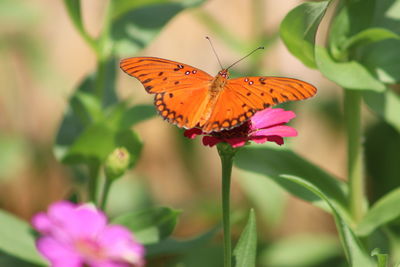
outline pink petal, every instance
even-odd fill
[[[133,237],[132,233],[125,228],[121,226],[117,225],[111,225],[106,227],[100,235],[98,240],[102,246],[106,248],[108,256],[112,259],[128,262],[132,263],[137,264],[143,261],[145,250],[143,246],[135,241]]]
[[[247,139],[243,137],[238,137],[240,138],[228,138],[223,141],[226,141],[227,142],[234,148],[240,147],[245,145],[247,141]]]
[[[293,128],[289,126],[283,125],[279,125],[270,128],[264,129],[251,133],[251,136],[265,136],[263,137],[272,136],[291,137],[297,136],[297,131]]]
[[[267,128],[271,126],[286,123],[295,117],[297,117],[295,113],[291,111],[286,111],[280,108],[276,108],[276,109],[269,108],[258,112],[251,118],[251,126],[252,130]]]
[[[36,245],[40,253],[52,263],[51,266],[56,267],[82,267],[82,260],[79,254],[75,251],[67,244],[62,243],[57,240],[50,237],[45,237],[38,239]]]
[[[204,136],[202,140],[203,145],[212,147],[217,144],[222,142],[224,141],[220,139],[212,136]]]
[[[268,142],[268,138],[263,136],[253,136],[255,137],[250,137],[250,140],[254,141],[256,143],[261,144],[266,142],[267,140]]]
[[[185,130],[184,135],[184,136],[188,138],[193,139],[198,135],[199,135],[203,134],[202,130],[197,128],[193,128],[191,129]]]
[[[46,213],[42,212],[38,213],[31,219],[31,222],[33,226],[35,229],[43,234],[45,234],[50,232],[52,227],[52,223]]]
[[[93,238],[100,232],[101,232],[106,225],[107,221],[105,214],[100,211],[88,206],[83,205],[75,209],[73,213],[70,214],[70,217],[64,219],[63,230],[68,233],[74,238],[78,239],[85,238]]]

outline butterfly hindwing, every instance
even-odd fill
[[[214,78],[203,71],[188,65],[181,63],[164,59],[153,57],[134,57],[125,59],[120,62],[121,69],[128,74],[136,78],[141,82],[148,93],[156,93],[169,92],[177,90],[184,90],[202,86],[207,86],[209,82]]]
[[[169,122],[178,126],[178,127],[190,129],[195,127],[198,123],[199,119],[202,114],[207,103],[205,100],[207,96],[207,89],[204,87],[197,88],[193,88],[186,90],[178,90],[170,92],[162,93],[156,93],[154,103],[159,114],[165,119]]]

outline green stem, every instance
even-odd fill
[[[113,180],[111,179],[106,178],[105,181],[104,187],[103,189],[101,201],[100,205],[100,209],[104,211],[105,209],[108,198],[109,193]]]
[[[89,200],[90,202],[97,203],[97,194],[99,175],[100,165],[96,163],[92,163],[90,164],[89,165],[89,179],[88,184]]]
[[[221,160],[222,170],[222,211],[223,215],[224,249],[224,267],[232,267],[232,256],[231,241],[230,218],[230,194],[231,174],[232,170],[233,158],[237,150],[233,148],[228,144],[222,143],[217,146],[219,155]]]
[[[365,188],[363,170],[362,146],[361,143],[361,93],[354,90],[345,90],[344,101],[344,111],[346,122],[347,144],[347,159],[349,191],[349,206],[352,217],[356,223],[360,221],[364,214]]]

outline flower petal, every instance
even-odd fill
[[[219,143],[223,142],[224,141],[216,137],[210,136],[204,136],[202,140],[203,145],[212,147],[213,146]]]
[[[270,128],[264,129],[257,131],[251,133],[250,136],[262,136],[266,137],[271,136],[290,137],[298,136],[297,135],[297,131],[293,128],[289,126],[283,125],[279,125]]]
[[[40,253],[47,259],[52,263],[51,266],[56,267],[81,267],[83,263],[81,258],[79,254],[73,250],[70,246],[50,237],[45,237],[38,239],[36,245]]]
[[[184,136],[188,138],[193,139],[198,135],[199,135],[203,134],[202,130],[198,128],[193,128],[191,129],[185,130],[184,132]]]
[[[247,139],[243,137],[239,137],[241,138],[228,138],[223,140],[228,143],[234,148],[240,147],[245,145],[247,141]]]
[[[96,236],[100,232],[101,232],[106,225],[107,219],[104,213],[91,207],[83,205],[77,208],[74,213],[70,214],[71,217],[64,221],[64,231],[70,233],[73,238],[92,238]]]
[[[291,111],[286,111],[280,108],[271,109],[273,108],[269,108],[264,110],[263,110],[256,113],[251,119],[251,128],[252,130],[268,128],[269,127],[275,125],[286,123],[295,117],[297,117],[295,113]]]
[[[145,250],[143,246],[134,240],[132,233],[125,228],[121,226],[117,225],[111,225],[106,227],[100,235],[98,240],[102,246],[106,248],[107,254],[110,259],[116,260],[120,262],[126,262],[139,265],[143,262],[143,258],[145,253]]]
[[[38,213],[31,219],[31,222],[34,228],[39,232],[43,234],[45,234],[51,232],[52,227],[52,223],[46,213],[42,212]]]
[[[283,145],[284,143],[284,139],[282,137],[278,136],[268,136],[268,141],[273,142],[274,142],[279,145]]]

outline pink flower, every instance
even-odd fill
[[[203,145],[211,147],[221,142],[228,142],[233,148],[243,146],[250,141],[253,141],[257,143],[264,143],[267,141],[274,142],[280,145],[284,143],[283,137],[290,137],[297,136],[297,132],[295,129],[284,124],[288,122],[296,116],[294,112],[290,111],[286,111],[280,108],[273,109],[269,108],[258,112],[249,120],[240,126],[232,129],[219,132],[203,133],[201,129],[195,128],[187,130],[183,133],[186,137],[193,139],[198,135],[204,135],[202,140]]]
[[[33,227],[43,235],[37,241],[36,245],[40,253],[50,262],[52,267],[81,267],[85,266],[96,267],[135,267],[144,266],[144,247],[135,240],[131,232],[119,225],[107,225],[107,219],[104,213],[98,210],[93,206],[88,204],[80,205],[65,201],[61,201],[52,204],[48,209],[47,213],[41,212],[35,215],[32,220]]]

